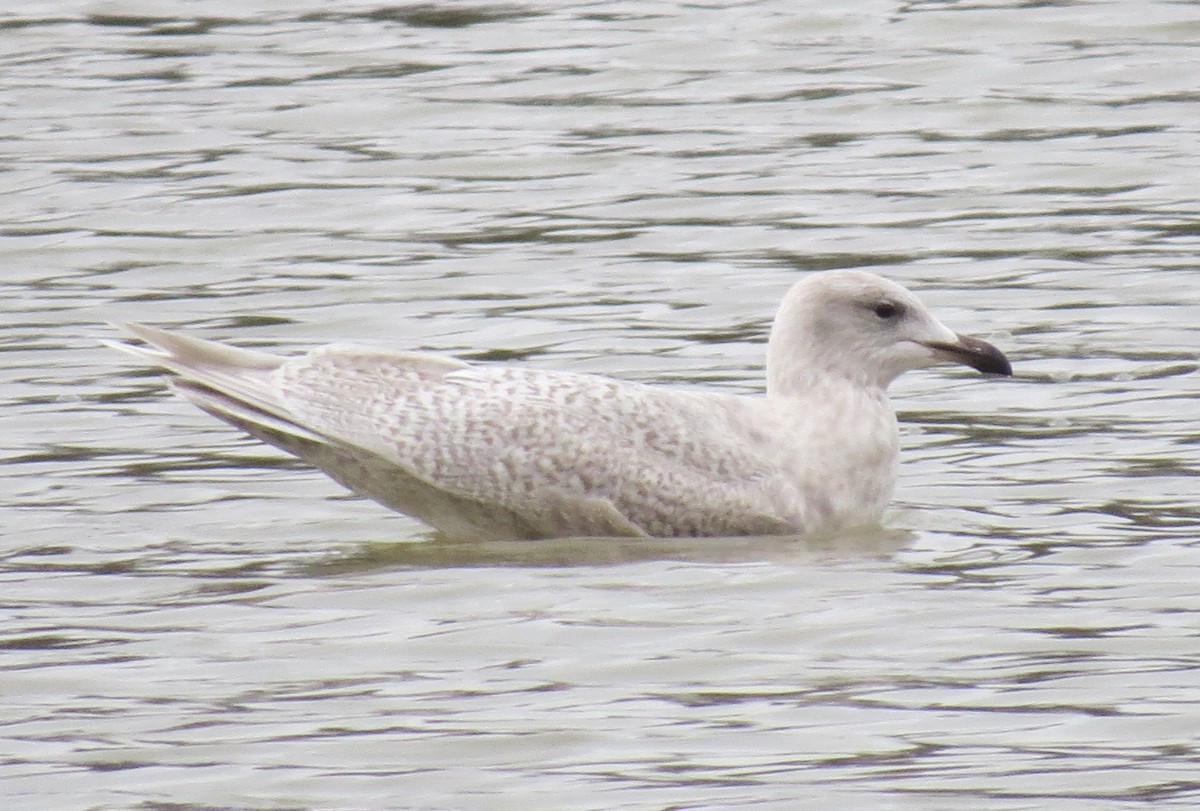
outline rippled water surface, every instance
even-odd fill
[[[242,809],[1103,809],[1200,806],[1199,272],[1200,6],[1181,2],[544,3],[162,2],[28,3],[0,12],[0,274],[3,406],[0,777],[4,808],[70,811]],[[814,544],[786,540],[462,545],[442,541],[167,395],[158,376],[97,345],[112,321],[137,319],[283,352],[340,338],[745,393],[761,391],[765,332],[782,291],[809,270],[867,266],[916,289],[947,324],[1003,346],[1019,376],[997,382],[954,368],[912,374],[893,389],[905,428],[902,478],[887,532]]]

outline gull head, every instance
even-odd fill
[[[782,302],[771,331],[767,361],[768,395],[798,395],[832,381],[844,381],[858,386],[883,390],[903,372],[947,362],[962,364],[988,374],[1011,375],[1011,365],[996,347],[979,339],[958,335],[933,316],[910,290],[877,275],[861,271],[829,271],[811,275],[794,285]]]

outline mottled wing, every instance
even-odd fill
[[[569,535],[648,535],[671,536],[780,533],[800,530],[794,520],[785,520],[777,450],[756,423],[756,401],[625,383],[601,377],[497,366],[477,367],[435,356],[350,345],[331,345],[290,360],[132,324],[122,328],[152,346],[113,345],[174,372],[176,389],[206,411],[312,463],[349,488],[451,533],[489,537],[537,537]]]
[[[440,490],[495,505],[520,516],[540,534],[561,534],[561,523],[575,513],[583,528],[596,527],[610,534],[694,535],[766,533],[795,529],[783,521],[759,485],[770,469],[758,444],[743,441],[745,400],[737,407],[719,395],[697,395],[592,376],[508,367],[426,367],[419,356],[412,360],[361,347],[333,345],[287,362],[274,373],[275,390],[294,422],[311,431],[373,453]]]

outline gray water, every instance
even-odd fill
[[[0,575],[0,796],[4,808],[68,811],[243,809],[1117,809],[1200,805],[1199,217],[1200,5],[1182,2],[644,2],[409,5],[166,1],[26,4],[0,14],[0,237],[3,559]],[[950,326],[997,342],[1015,362],[1015,380],[988,380],[958,368],[911,374],[893,389],[904,427],[903,476],[885,532],[818,545],[796,540],[449,544],[170,397],[156,375],[97,345],[112,321],[136,319],[281,352],[346,339],[711,389],[761,392],[765,331],[782,292],[808,270],[865,266],[914,288]]]

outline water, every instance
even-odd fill
[[[1200,225],[1195,191],[1200,19],[1191,3],[637,3],[383,6],[351,3],[162,3],[29,3],[0,14],[0,225],[4,423],[0,787],[6,809],[664,809],[669,808],[1110,809],[1198,805],[1200,689],[1197,369]],[[158,378],[97,345],[106,320],[138,319],[283,351],[344,338],[654,381],[758,392],[766,329],[781,292],[805,270],[867,266],[915,288],[949,325],[996,341],[1013,357],[1018,379],[995,382],[956,368],[909,375],[894,390],[905,427],[903,475],[887,533],[819,546],[795,542],[446,544],[166,395]]]

